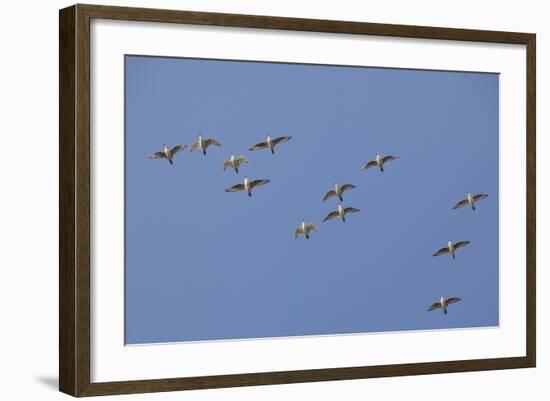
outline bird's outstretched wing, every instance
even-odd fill
[[[270,180],[268,179],[258,179],[260,180],[255,180],[250,183],[251,188],[254,188],[258,186],[264,185],[270,182]]]
[[[319,232],[318,228],[315,225],[311,223],[309,224],[307,224],[306,228],[308,231],[312,231]]]
[[[458,242],[453,245],[455,249],[457,249],[465,246],[469,244],[471,242],[469,241],[461,241],[459,242]]]
[[[205,147],[207,147],[211,145],[219,146],[220,147],[222,146],[217,140],[213,138],[210,138],[205,141]]]
[[[149,155],[148,157],[152,159],[161,158],[166,158],[166,156],[164,152],[160,151],[158,152],[156,152]]]
[[[330,213],[324,218],[323,222],[328,220],[339,216],[339,215],[338,211],[334,211]]]
[[[438,256],[449,253],[450,252],[448,248],[449,247],[445,247],[438,250],[438,251],[433,254],[433,256]]]
[[[478,201],[486,198],[489,196],[486,194],[478,194],[473,197],[473,200],[477,202]]]
[[[245,163],[249,163],[249,160],[243,156],[242,155],[238,157],[237,160],[239,164]]]
[[[299,234],[305,234],[305,232],[302,227],[303,226],[300,226],[296,228],[294,237],[295,239],[297,238]]]
[[[251,151],[257,150],[264,149],[268,147],[267,142],[260,142],[248,149]]]
[[[341,189],[342,193],[350,189],[356,188],[356,186],[351,184],[346,184],[342,185]]]
[[[225,190],[227,192],[235,192],[244,190],[244,184],[237,184],[230,187]]]
[[[348,207],[344,209],[344,210],[346,214],[349,213],[355,213],[360,211],[361,210],[352,207]]]
[[[446,304],[450,304],[458,302],[462,299],[458,297],[451,297],[446,300]]]
[[[465,206],[468,204],[468,199],[463,199],[454,206],[453,209],[457,209]]]
[[[428,311],[432,311],[436,309],[441,308],[441,304],[438,302],[434,303],[428,308]]]
[[[278,137],[273,140],[273,144],[276,145],[280,144],[281,143],[285,142],[291,139],[291,136],[280,136],[282,137]]]
[[[388,161],[396,160],[397,158],[396,156],[392,155],[388,155],[382,158],[383,163],[390,162]]]
[[[366,170],[373,167],[377,166],[377,164],[376,160],[372,160],[365,164],[362,168],[364,170]]]
[[[174,155],[179,152],[183,150],[188,146],[186,145],[175,145],[171,150],[172,155]]]
[[[334,196],[336,196],[336,192],[333,190],[329,191],[325,194],[325,195],[323,199],[323,201],[325,201],[330,198]]]
[[[189,151],[191,153],[198,148],[199,144],[199,142],[197,141],[193,143],[190,148]]]
[[[224,161],[223,168],[224,172],[226,169],[227,168],[231,168],[233,167],[231,163],[230,159],[228,159]]]

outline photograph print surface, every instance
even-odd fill
[[[125,63],[125,344],[201,341],[491,327],[499,325],[499,74],[325,65],[140,56],[127,55]]]

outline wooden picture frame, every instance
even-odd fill
[[[534,367],[536,363],[536,149],[535,58],[536,34],[381,24],[354,22],[164,10],[88,5],[77,5],[59,10],[59,50],[60,64],[59,77],[60,109],[59,222],[60,228],[59,247],[59,391],[75,396],[87,396],[276,384],[459,372]],[[103,19],[248,28],[334,33],[512,44],[526,45],[526,90],[527,188],[526,265],[526,356],[407,364],[234,374],[226,375],[92,383],[90,377],[91,352],[90,317],[91,282],[90,277],[90,20]]]

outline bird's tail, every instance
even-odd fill
[[[274,156],[274,147],[271,148],[271,152]]]
[[[452,258],[455,259],[455,255],[456,254],[452,253]]]
[[[306,239],[309,239],[309,234],[307,233],[305,233]]]
[[[206,155],[206,149],[205,147],[202,151],[203,155]]]
[[[342,217],[342,221],[345,223],[346,222],[345,217],[346,216]]]
[[[173,165],[173,160],[172,159],[168,159],[170,164]]]
[[[444,314],[447,314],[448,313],[446,307],[444,310]]]
[[[380,171],[383,172],[384,172],[384,168],[383,165],[380,165]]]
[[[472,209],[475,210],[476,210],[475,205],[472,205]]]
[[[248,196],[251,197],[252,195],[251,191],[249,189],[248,194]]]
[[[238,167],[235,168],[236,174],[240,173],[239,172]]]

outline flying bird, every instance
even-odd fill
[[[339,217],[345,224],[345,215],[349,213],[355,213],[360,211],[361,210],[351,207],[344,208],[341,204],[338,204],[338,209],[328,214],[323,221],[323,222],[333,218]]]
[[[366,170],[372,167],[379,167],[380,171],[383,172],[384,170],[384,166],[387,162],[398,159],[397,158],[397,156],[391,155],[387,155],[383,157],[379,154],[377,152],[375,159],[366,163],[361,169]]]
[[[235,169],[234,170],[238,175],[239,170],[239,166],[244,163],[249,163],[249,160],[244,157],[243,155],[235,157],[232,153],[230,157],[230,158],[224,161],[224,166],[223,170],[225,171],[227,167]]]
[[[452,255],[453,259],[455,258],[455,252],[456,250],[469,244],[471,242],[469,241],[461,241],[453,244],[449,239],[448,242],[447,247],[442,248],[437,251],[437,252],[432,255],[434,256],[438,256],[449,253]]]
[[[441,296],[439,301],[432,304],[428,309],[428,311],[432,311],[436,309],[442,308],[444,314],[448,314],[447,309],[448,305],[458,302],[462,299],[461,298],[455,297],[448,298],[446,299],[442,296]]]
[[[283,136],[272,139],[268,134],[266,141],[267,142],[262,142],[258,143],[250,148],[249,150],[252,151],[263,149],[269,149],[273,155],[275,153],[274,151],[276,146],[291,139],[293,137],[289,136]]]
[[[268,179],[262,179],[251,181],[246,177],[245,176],[244,181],[242,184],[237,184],[230,187],[225,190],[227,192],[232,192],[245,191],[247,192],[249,197],[253,196],[252,195],[252,189],[259,186],[264,185],[270,182],[270,180]]]
[[[307,224],[306,225],[305,220],[302,219],[302,221],[301,225],[296,228],[294,238],[295,236],[295,240],[301,234],[305,235],[306,239],[310,239],[309,234],[312,231],[318,232],[319,231],[315,225],[311,223]]]
[[[456,204],[453,208],[454,209],[462,208],[463,207],[467,205],[471,206],[472,210],[475,210],[475,203],[488,197],[488,195],[486,194],[479,194],[472,196],[471,192],[467,192],[467,197]]]
[[[209,146],[213,145],[221,147],[222,145],[216,140],[212,138],[203,138],[200,134],[198,138],[191,146],[190,148],[190,152],[191,154],[194,150],[198,149],[202,151],[203,155],[206,155],[206,150]]]
[[[168,160],[171,165],[173,165],[173,159],[174,155],[183,150],[188,146],[184,145],[177,145],[172,148],[169,148],[165,143],[162,151],[160,151],[156,152],[149,155],[149,158],[153,159],[160,158],[164,158]]]
[[[334,196],[338,197],[340,201],[343,201],[343,193],[348,190],[351,189],[355,188],[357,186],[350,184],[345,184],[341,186],[340,187],[338,183],[336,183],[335,182],[334,189],[327,192],[324,197],[323,200],[324,201]]]

